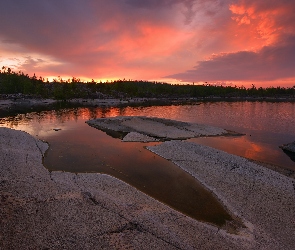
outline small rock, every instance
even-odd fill
[[[295,153],[295,140],[294,142],[286,144],[281,145],[280,148],[282,148],[284,150],[289,151]]]
[[[159,141],[159,139],[145,135],[140,133],[135,132],[131,132],[129,133],[124,137],[122,141],[127,142],[152,142]]]

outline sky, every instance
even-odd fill
[[[216,84],[244,86],[248,87],[252,85],[265,87],[274,86],[291,87],[295,85],[295,0],[120,0],[10,0],[0,2],[0,66],[10,67],[14,70],[51,79],[60,77],[64,79],[75,77],[84,80],[113,80],[117,79],[154,80],[175,83]]]

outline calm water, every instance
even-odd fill
[[[220,127],[245,134],[245,136],[239,137],[233,137],[203,138],[193,139],[193,141],[220,149],[230,153],[256,160],[280,166],[288,169],[295,170],[295,162],[290,159],[279,147],[280,145],[295,141],[295,102],[207,102],[200,105],[174,106],[158,107],[134,108],[125,108],[123,114],[126,115],[138,115],[153,116],[198,123],[206,124]]]
[[[34,112],[0,119],[0,125],[26,131],[31,134],[50,143],[50,148],[45,157],[45,166],[52,171],[58,170],[74,172],[99,172],[109,174],[123,180],[155,198],[194,218],[221,225],[229,216],[219,203],[189,175],[170,162],[163,159],[146,150],[144,146],[157,144],[155,143],[125,143],[85,124],[86,120],[102,117],[127,116],[145,115],[213,125],[247,134],[241,137],[196,138],[192,140],[197,142],[219,148],[225,151],[253,159],[271,163],[287,168],[295,170],[295,164],[278,146],[295,140],[295,133],[293,127],[295,123],[295,103],[243,102],[217,102],[215,103],[204,103],[200,105],[140,107],[110,108],[82,108],[66,109],[55,111]],[[54,131],[53,128],[59,128],[59,131]]]

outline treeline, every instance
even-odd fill
[[[35,74],[31,77],[23,72],[15,72],[8,68],[3,67],[0,71],[0,94],[20,94],[37,97],[48,98],[52,98],[64,100],[74,98],[117,98],[140,97],[201,97],[288,97],[295,98],[295,85],[291,88],[277,87],[257,88],[253,85],[249,88],[233,86],[218,86],[205,84],[203,85],[173,85],[161,82],[156,82],[132,80],[119,80],[108,82],[97,82],[93,80],[90,82],[83,82],[78,78],[73,78],[65,80],[59,77],[51,82],[41,77],[37,77]]]

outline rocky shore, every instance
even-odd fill
[[[28,96],[18,95],[7,95],[7,97],[0,97],[0,108],[4,108],[11,109],[17,106],[23,105],[30,107],[42,106],[49,105],[60,102],[64,102],[74,104],[90,106],[109,106],[130,105],[154,103],[172,104],[185,103],[193,104],[198,102],[200,100],[197,98],[75,98],[64,100],[38,98]]]
[[[215,194],[226,207],[242,221],[244,226],[238,225],[225,228],[220,228],[197,221],[178,212],[148,196],[116,178],[102,174],[76,174],[61,172],[49,172],[43,167],[42,158],[49,145],[23,132],[4,128],[0,128],[0,234],[0,249],[197,249],[295,249],[295,180],[241,158],[212,148],[178,140],[167,141],[157,146],[148,148],[153,152],[173,162],[193,176]],[[150,138],[160,137],[159,134],[145,134],[140,124],[141,120],[137,119],[137,123],[132,123],[129,128],[129,140],[146,140]],[[182,132],[175,128],[176,134],[182,138],[182,133],[194,133],[186,127]],[[170,124],[168,136],[172,137],[174,124]],[[148,120],[151,127],[156,122]]]

